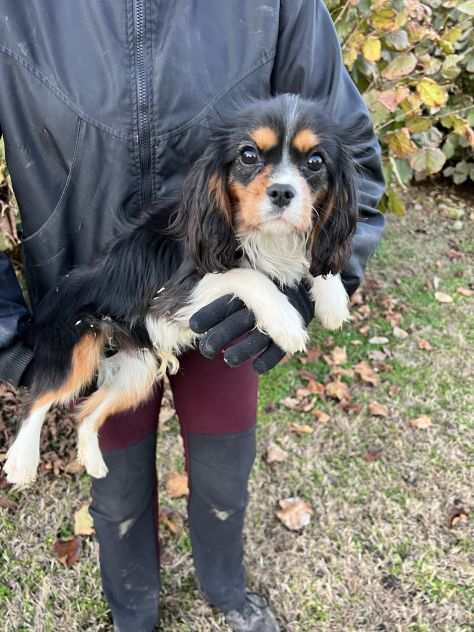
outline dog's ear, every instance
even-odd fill
[[[328,192],[322,207],[319,207],[319,221],[316,220],[311,241],[311,262],[310,271],[313,276],[332,274],[336,274],[342,271],[351,254],[351,241],[356,228],[358,212],[357,194],[355,180],[355,170],[353,162],[347,151],[341,148],[338,159],[329,171],[329,183]]]
[[[227,191],[227,176],[223,160],[218,156],[215,148],[211,144],[205,153],[194,165],[184,183],[182,198],[174,223],[174,227],[185,241],[185,256],[191,257],[199,272],[203,274],[228,270],[235,266],[238,249],[238,244],[234,233],[231,203]]]

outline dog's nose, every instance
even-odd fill
[[[287,184],[274,184],[267,188],[267,193],[269,197],[273,204],[281,208],[285,207],[289,205],[296,194],[296,190],[291,185]]]

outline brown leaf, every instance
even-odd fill
[[[278,463],[286,461],[288,457],[288,452],[287,452],[274,443],[272,441],[268,446],[266,452],[265,459],[268,464],[274,463]]]
[[[316,409],[312,411],[313,416],[317,419],[318,422],[322,423],[326,423],[330,420],[330,416],[322,410]]]
[[[304,364],[308,363],[313,363],[317,361],[318,361],[321,356],[321,352],[320,349],[309,349],[306,353],[305,355],[301,355],[300,357],[300,361]]]
[[[17,503],[6,496],[2,495],[0,495],[0,508],[5,509],[9,511],[15,511],[17,508]]]
[[[188,479],[186,475],[178,472],[172,472],[168,477],[166,483],[166,489],[167,493],[170,498],[178,498],[186,496],[189,494]]]
[[[465,297],[470,297],[474,296],[474,290],[467,288],[463,287],[459,287],[458,289],[457,287],[457,292],[461,295]]]
[[[469,515],[465,508],[461,506],[456,505],[449,511],[447,523],[449,528],[454,528],[457,526],[461,526],[467,524],[469,520]]]
[[[350,391],[348,385],[340,380],[337,380],[326,385],[326,391],[327,395],[333,399],[336,399],[340,401],[346,400],[350,400],[351,396]]]
[[[68,567],[70,567],[79,561],[81,549],[81,538],[76,536],[65,540],[57,540],[54,545],[53,550],[55,557],[62,563]]]
[[[378,386],[380,379],[366,361],[362,361],[357,364],[354,368],[356,372],[364,382],[371,384],[373,386]]]
[[[449,295],[445,293],[441,292],[437,291],[439,292],[435,292],[435,299],[440,303],[451,303],[453,302],[453,298]]]
[[[309,504],[300,498],[296,497],[279,500],[280,510],[276,511],[276,515],[281,522],[290,530],[294,531],[298,531],[307,526],[310,522],[313,511]]]
[[[377,417],[388,417],[388,408],[384,405],[381,404],[376,401],[371,401],[368,406],[370,414]]]
[[[84,504],[79,510],[75,512],[74,517],[74,533],[76,536],[80,535],[85,536],[89,536],[94,534],[95,532],[92,518],[89,512],[89,504]]]
[[[409,421],[409,425],[414,428],[419,429],[424,429],[428,428],[432,426],[432,422],[431,417],[430,417],[426,415],[422,415],[422,416],[416,418]]]
[[[427,351],[432,351],[432,349],[433,349],[431,345],[428,341],[424,339],[420,339],[418,343],[418,345],[419,349]]]
[[[64,471],[69,474],[78,474],[84,472],[85,470],[84,466],[81,464],[76,460],[69,462],[66,466],[65,465]]]
[[[374,462],[379,460],[382,458],[383,452],[381,449],[369,449],[364,456],[364,460],[367,462]]]
[[[300,406],[300,401],[296,398],[291,397],[287,397],[280,401],[285,407],[290,409],[291,410],[298,410],[299,404]]]
[[[159,511],[159,522],[165,526],[173,535],[177,535],[183,531],[184,525],[184,520],[180,513],[165,507],[161,507]]]
[[[314,428],[306,424],[302,424],[294,423],[294,422],[289,424],[289,428],[290,432],[301,435],[306,434],[310,434],[314,432]]]
[[[324,355],[324,359],[327,364],[331,366],[343,364],[347,362],[347,353],[345,347],[334,347],[329,355]]]
[[[350,415],[355,414],[359,414],[362,410],[362,405],[358,403],[351,402],[350,400],[345,400],[341,402],[341,406],[343,410],[345,413]]]

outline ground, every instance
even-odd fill
[[[251,587],[266,592],[287,632],[465,632],[474,630],[474,316],[472,291],[474,248],[474,205],[471,199],[438,186],[407,191],[408,211],[406,218],[389,217],[386,238],[372,261],[364,288],[353,310],[353,322],[332,337],[314,324],[311,351],[280,366],[262,380],[258,430],[258,455],[251,482],[251,498],[246,529],[247,565]],[[72,535],[74,513],[89,499],[89,482],[85,473],[60,473],[68,456],[63,438],[71,435],[71,419],[60,421],[56,439],[51,432],[58,415],[51,422],[47,437],[57,475],[43,471],[32,489],[17,493],[0,484],[0,629],[10,632],[99,632],[111,629],[107,608],[102,600],[95,537],[83,537],[79,562],[69,567],[57,560],[52,551],[55,540]],[[164,487],[169,474],[183,468],[176,421],[170,418],[164,426],[159,440],[161,497],[167,518],[162,521],[162,630],[177,632],[203,632],[226,629],[221,620],[204,604],[195,587],[187,530],[180,528],[180,516],[185,515],[185,498],[170,499]],[[302,498],[313,511],[308,526],[290,532],[276,517],[279,500],[292,497]],[[3,389],[3,435],[9,442],[16,412],[11,393]],[[289,453],[285,461],[269,465],[264,458],[271,441]],[[329,398],[328,382],[340,384]],[[330,419],[316,418],[314,410],[326,412]],[[309,431],[295,432],[294,422]]]

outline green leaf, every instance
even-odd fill
[[[468,0],[468,1],[461,4],[461,5],[457,6],[457,10],[467,14],[471,16],[474,16],[474,0]]]
[[[425,175],[431,175],[439,172],[443,167],[446,161],[446,155],[438,148],[421,148],[410,159],[410,165],[418,174]]]
[[[393,213],[400,216],[405,215],[406,211],[406,207],[404,202],[402,198],[393,190],[388,190],[387,195],[388,209]]]
[[[387,46],[392,49],[398,51],[406,50],[410,45],[407,31],[403,30],[399,30],[386,34],[384,38]]]
[[[413,72],[417,64],[417,58],[411,53],[397,55],[387,66],[382,73],[382,76],[386,79],[391,80],[395,80],[408,75]]]

